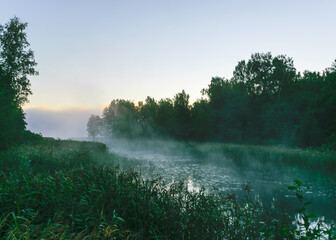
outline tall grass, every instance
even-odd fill
[[[297,167],[303,170],[307,170],[327,177],[331,180],[336,181],[336,152],[331,150],[323,150],[308,149],[292,148],[276,146],[249,145],[229,144],[224,144],[208,143],[210,144],[192,145],[195,154],[201,155],[205,156],[212,152],[220,153],[224,156],[231,159],[240,164],[244,164],[253,161],[257,163],[270,163],[276,165],[282,165],[286,166]]]
[[[132,170],[123,170],[112,166],[116,156],[109,154],[105,145],[98,143],[67,141],[46,140],[38,144],[21,146],[1,153],[0,180],[0,239],[7,239],[285,239],[295,239],[295,228],[289,216],[274,209],[263,209],[259,203],[250,201],[247,192],[245,200],[240,200],[234,195],[225,196],[218,193],[206,193],[204,189],[198,192],[189,192],[185,182],[178,182],[168,186],[161,178],[145,179],[139,174]]]

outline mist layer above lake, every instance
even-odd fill
[[[313,201],[310,210],[320,216],[324,216],[328,219],[336,219],[336,187],[334,183],[328,182],[322,179],[318,176],[297,167],[289,167],[277,164],[271,162],[265,163],[252,158],[246,159],[242,159],[238,162],[226,156],[225,152],[221,151],[221,144],[217,143],[193,144],[168,140],[112,140],[108,141],[103,141],[108,145],[111,152],[124,157],[120,165],[125,168],[129,167],[138,170],[145,177],[149,177],[162,176],[167,182],[174,182],[182,180],[187,181],[190,191],[198,191],[201,187],[205,187],[206,191],[219,191],[225,194],[234,193],[242,197],[245,195],[243,190],[247,185],[251,191],[249,195],[251,199],[261,201],[265,207],[276,206],[286,212],[294,213],[298,206],[294,193],[289,191],[287,187],[293,184],[293,179],[300,179],[307,186],[311,188],[306,194],[306,200]]]

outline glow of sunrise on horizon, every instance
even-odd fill
[[[172,97],[183,89],[191,96],[191,103],[201,96],[201,89],[206,88],[213,76],[230,78],[238,61],[249,58],[252,52],[270,52],[274,55],[285,54],[294,59],[294,64],[298,71],[322,71],[332,63],[336,57],[336,32],[329,27],[336,21],[336,2],[331,0],[313,1],[268,1],[264,0],[252,1],[156,1],[152,0],[138,1],[94,1],[73,0],[45,1],[41,0],[27,1],[16,1],[4,0],[1,5],[0,14],[0,21],[2,25],[15,15],[28,24],[27,36],[35,55],[40,75],[30,79],[33,95],[29,97],[30,102],[24,106],[25,109],[40,108],[51,109],[78,108],[101,109],[110,103],[112,99],[127,99],[135,102],[144,101],[148,95],[157,99]]]
[[[98,111],[102,111],[106,106],[99,106],[95,108],[89,108],[82,106],[61,107],[57,107],[39,106],[35,106],[31,107],[26,105],[22,108],[26,111],[41,111],[56,112],[60,112],[75,111],[73,112],[87,111],[91,110],[92,112],[93,113]]]

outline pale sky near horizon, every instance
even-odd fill
[[[249,58],[251,53],[271,51],[273,55],[284,54],[294,59],[294,64],[298,71],[321,71],[330,66],[336,57],[336,33],[335,29],[336,17],[336,1],[332,0],[291,0],[275,1],[265,0],[251,1],[247,0],[225,1],[185,1],[181,0],[163,1],[156,0],[128,1],[46,0],[1,0],[0,9],[0,23],[4,24],[15,15],[28,24],[27,34],[38,65],[39,76],[31,78],[33,95],[29,97],[30,101],[24,108],[62,109],[67,108],[100,108],[107,105],[114,98],[128,99],[136,102],[145,100],[146,96],[151,96],[158,100],[162,98],[171,98],[183,89],[190,94],[192,102],[201,97],[200,91],[210,83],[211,77],[216,76],[230,78],[238,61]]]

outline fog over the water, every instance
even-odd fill
[[[197,143],[193,142],[186,142],[160,138],[148,139],[95,138],[91,140],[104,142],[111,152],[121,158],[116,158],[114,164],[124,169],[132,169],[140,172],[144,178],[153,178],[162,177],[166,183],[175,183],[182,180],[186,183],[189,191],[199,191],[203,186],[207,192],[214,190],[226,194],[234,193],[241,198],[245,198],[246,185],[251,192],[250,199],[261,202],[263,206],[270,209],[272,205],[282,211],[295,215],[298,204],[295,193],[289,190],[288,186],[293,184],[293,179],[300,179],[305,185],[310,187],[309,191],[304,194],[305,200],[314,202],[308,209],[317,215],[323,216],[328,220],[335,220],[335,197],[336,190],[334,182],[323,181],[317,173],[310,173],[304,169],[283,165],[279,162],[266,161],[257,158],[248,152],[246,147],[244,156],[238,160],[228,154],[229,144],[210,142]]]
[[[76,108],[60,110],[52,110],[40,109],[36,108],[34,109],[26,109],[25,111],[26,115],[27,129],[33,131],[31,132],[40,133],[46,137],[51,137],[64,139],[80,137],[87,137],[87,132],[86,127],[88,119],[91,114],[100,114],[102,109],[76,109]]]

